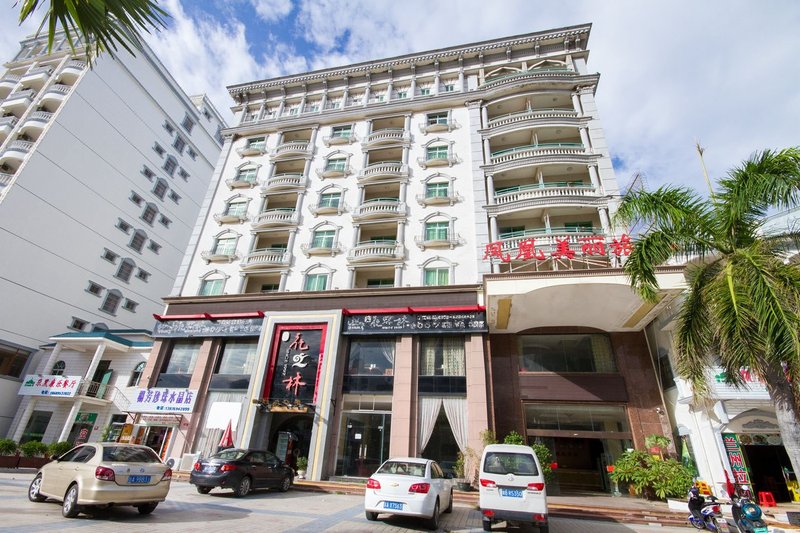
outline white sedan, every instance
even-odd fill
[[[441,468],[435,461],[419,458],[395,458],[384,462],[381,466],[367,481],[365,496],[365,510],[366,518],[371,521],[377,520],[379,514],[384,513],[426,518],[429,529],[438,529],[440,514],[442,510],[447,513],[452,512],[453,498],[452,479],[444,474]]]

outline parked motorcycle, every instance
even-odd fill
[[[721,509],[719,504],[717,504],[717,498],[710,496],[710,502],[703,502],[700,512],[702,519],[690,514],[688,518],[689,523],[695,528],[699,530],[708,530],[714,532],[722,532],[718,520],[721,516]]]
[[[738,533],[769,533],[769,529],[766,523],[762,519],[762,512],[761,508],[747,497],[743,495],[734,495],[732,498],[732,511],[734,524]]]

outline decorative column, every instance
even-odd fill
[[[589,136],[588,129],[584,127],[580,127],[579,130],[580,137],[585,150],[585,151],[590,152],[592,151],[592,147]]]
[[[395,267],[394,281],[393,283],[394,287],[401,287],[402,285],[402,275],[403,265],[398,263]]]
[[[578,116],[583,116],[583,112],[579,96],[577,92],[572,92],[571,95],[572,102],[574,110],[577,112]]]
[[[490,225],[489,223],[490,229],[490,238],[492,242],[496,242],[499,238],[498,230],[497,219],[496,215],[490,215],[489,219]]]
[[[387,92],[386,101],[389,102],[392,100],[393,86],[393,69],[389,68],[388,70],[389,82],[388,80]]]
[[[489,123],[488,113],[488,109],[486,106],[482,106],[481,109],[481,122],[482,120],[481,128],[487,128]]]
[[[35,408],[37,401],[36,397],[30,397],[20,418],[19,419],[12,438],[15,442],[19,442],[23,436],[24,430]]]
[[[439,95],[440,79],[439,60],[438,59],[434,61],[434,67],[435,71],[434,76],[434,84],[433,95]]]
[[[490,146],[489,139],[484,139],[483,143],[484,151],[484,156],[485,164],[491,164],[491,150]]]
[[[328,84],[327,79],[323,79],[323,94],[321,100],[320,113],[324,112],[325,108],[326,109],[328,97]]]
[[[417,86],[416,77],[416,65],[412,64],[411,67],[411,76],[410,95],[410,99],[414,99],[416,95],[416,84]]]
[[[352,267],[348,267],[348,288],[353,288],[355,276],[355,269]]]
[[[396,345],[392,410],[392,426],[389,457],[400,457],[415,456],[416,450],[417,427],[416,368],[414,362],[413,339],[409,334],[400,337]]]
[[[609,235],[611,226],[608,211],[608,207],[598,207],[598,212],[601,222],[601,224],[604,234]]]
[[[464,75],[463,56],[459,56],[458,61],[459,67],[458,78],[458,82],[459,92],[465,92],[464,81]]]
[[[54,348],[43,369],[45,373],[49,373],[52,369],[53,366],[57,361],[61,351],[62,351],[62,345],[57,342]]]
[[[598,194],[602,194],[602,189],[596,164],[589,164],[588,169],[590,177],[591,182]]]
[[[493,174],[486,174],[487,193],[488,197],[487,200],[488,205],[493,205],[496,203],[495,194],[495,189],[493,179]]]
[[[550,216],[549,211],[545,210],[543,214],[543,220],[545,224],[546,234],[551,234]]]
[[[284,271],[280,273],[279,290],[279,292],[283,292],[286,290],[286,286],[288,278],[288,271]]]
[[[364,95],[364,99],[363,106],[366,107],[369,103],[371,92],[371,76],[370,72],[366,72],[366,79],[367,83]]]
[[[541,168],[537,169],[537,179],[540,187],[544,188],[545,185],[543,177],[543,172]]]
[[[84,380],[91,380],[103,355],[105,348],[105,344],[100,344],[95,351],[94,355],[90,364],[84,376]]]
[[[398,224],[397,231],[397,237],[396,239],[398,243],[402,245],[404,244],[405,236],[405,228],[406,222],[401,220]]]
[[[73,404],[67,417],[64,425],[60,435],[57,442],[61,442],[66,441],[77,416],[82,406],[83,400],[76,400]]]

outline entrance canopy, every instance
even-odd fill
[[[485,280],[486,307],[489,330],[493,333],[516,333],[535,327],[561,327],[578,326],[595,328],[606,331],[640,331],[666,306],[686,288],[682,267],[660,267],[656,273],[660,289],[658,302],[653,303],[642,300],[630,287],[628,278],[621,269],[554,271],[518,274],[514,273],[486,275]]]

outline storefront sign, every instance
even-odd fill
[[[138,389],[127,411],[134,413],[189,413],[193,411],[197,392],[197,390],[183,389],[157,388],[149,389]]]
[[[748,469],[745,463],[744,457],[736,434],[728,433],[723,433],[722,436],[725,448],[734,476],[735,483],[740,484],[746,484],[750,486],[751,482]]]
[[[485,311],[471,311],[467,312],[455,311],[439,313],[387,314],[368,314],[348,315],[344,317],[343,334],[356,334],[360,335],[371,334],[428,334],[478,332],[487,332]]]
[[[64,397],[73,397],[77,394],[81,380],[81,376],[32,375],[26,375],[18,394],[18,395],[33,396]]]
[[[287,404],[307,404],[316,402],[317,387],[323,356],[323,349],[327,325],[280,325],[276,327],[271,351],[267,377],[263,393],[263,398],[266,404],[283,402]]]
[[[483,260],[498,261],[505,263],[516,261],[544,261],[551,258],[556,259],[570,259],[592,257],[621,257],[630,255],[633,245],[630,238],[627,234],[622,234],[619,239],[615,238],[607,244],[605,235],[595,235],[576,238],[576,242],[571,242],[569,237],[555,238],[554,250],[547,254],[541,249],[537,249],[536,238],[532,237],[521,240],[516,243],[516,249],[505,248],[503,241],[492,242],[485,245]]]
[[[140,424],[164,426],[174,426],[179,425],[183,415],[164,415],[142,414],[139,419]]]
[[[236,319],[196,320],[167,320],[155,322],[152,337],[156,338],[179,337],[217,337],[240,336],[257,336],[261,333],[263,318],[240,318]]]

